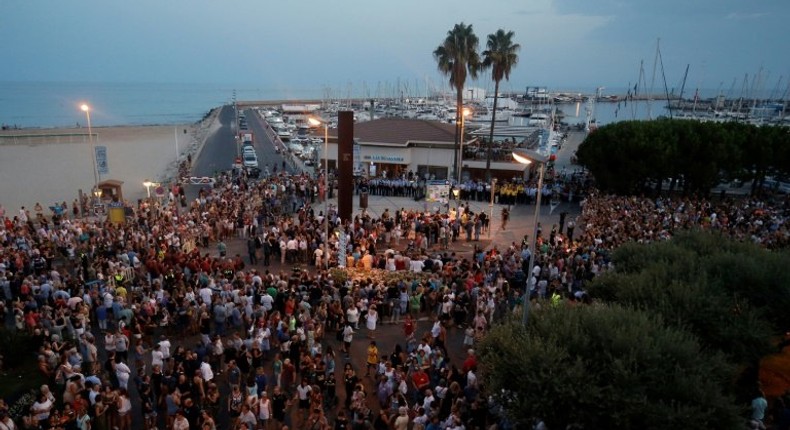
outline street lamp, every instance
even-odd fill
[[[324,211],[325,225],[324,254],[325,268],[329,268],[329,253],[328,243],[329,237],[328,233],[329,223],[328,201],[329,191],[328,160],[328,123],[312,117],[307,120],[311,125],[316,126],[323,125],[324,129],[324,189]]]
[[[456,202],[456,208],[457,212],[456,211],[456,217],[458,217],[457,213],[458,211],[459,205],[459,200],[460,190],[457,185],[456,187],[454,187],[452,191],[454,198]]]
[[[539,176],[537,188],[533,232],[531,242],[530,257],[528,267],[526,290],[524,300],[523,323],[526,327],[528,321],[530,296],[530,287],[535,260],[535,256],[537,252],[536,245],[539,218],[540,214],[541,193],[543,182],[545,166],[549,158],[532,150],[520,149],[512,152],[513,158],[518,162],[525,165],[529,164],[533,162],[539,163]]]
[[[156,184],[154,183],[149,180],[145,180],[143,183],[143,184],[146,188],[147,193],[147,197],[149,200],[151,196],[150,193],[150,188]]]
[[[460,138],[459,150],[458,159],[457,183],[460,184],[462,176],[461,174],[463,167],[463,153],[464,135],[465,117],[471,113],[469,108],[463,108],[461,113]]]
[[[488,226],[488,238],[492,237],[491,236],[491,228],[493,220],[493,211],[494,201],[495,189],[497,182],[497,178],[492,178],[491,188],[489,208],[490,209],[489,213]]]
[[[86,104],[82,104],[80,107],[81,110],[85,112],[86,116],[89,134],[89,144],[91,152],[91,156],[93,168],[94,182],[94,190],[98,190],[98,173],[96,157],[95,150],[92,137],[92,129],[90,113],[91,107]]]

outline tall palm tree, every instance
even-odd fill
[[[513,42],[514,31],[506,31],[499,29],[496,33],[488,35],[487,42],[487,49],[483,53],[484,61],[483,59],[482,68],[492,67],[492,78],[495,82],[495,86],[493,108],[491,115],[491,129],[489,135],[486,166],[486,179],[491,181],[491,174],[490,170],[492,154],[494,130],[500,81],[503,79],[508,80],[511,70],[518,62],[518,57],[517,53],[520,49],[520,45]]]
[[[461,119],[463,112],[463,91],[467,76],[477,79],[477,73],[480,67],[480,57],[478,52],[479,38],[474,34],[472,24],[466,25],[462,22],[448,31],[447,36],[443,43],[433,51],[433,55],[437,62],[439,70],[449,77],[449,83],[456,91],[456,117],[454,173],[455,177],[459,177],[459,150]]]

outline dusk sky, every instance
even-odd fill
[[[487,0],[422,0],[250,1],[164,0],[109,1],[103,0],[51,1],[4,0],[0,21],[3,56],[0,81],[154,82],[221,83],[283,89],[332,88],[359,92],[365,84],[374,97],[377,88],[401,82],[447,88],[447,80],[438,73],[432,53],[455,23],[472,23],[484,50],[486,36],[500,28],[515,31],[515,41],[521,45],[520,60],[503,91],[522,91],[528,84],[560,89],[601,87],[622,88],[638,79],[640,59],[645,61],[646,80],[650,81],[657,37],[660,41],[668,87],[679,87],[686,65],[691,64],[687,87],[722,88],[726,92],[736,78],[738,91],[747,72],[751,78],[762,68],[760,87],[770,92],[782,75],[781,90],[786,87],[790,73],[789,35],[790,3],[786,0]],[[489,74],[472,85],[492,90]]]

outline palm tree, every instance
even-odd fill
[[[475,79],[480,66],[480,57],[478,51],[479,39],[474,33],[471,25],[466,25],[462,22],[448,31],[447,36],[443,43],[434,50],[433,54],[438,64],[439,70],[449,77],[449,83],[456,91],[456,117],[454,173],[456,177],[460,177],[459,152],[459,138],[461,121],[460,117],[463,113],[463,91],[467,75]]]
[[[484,61],[483,59],[482,68],[492,67],[492,78],[495,82],[495,86],[493,108],[491,115],[491,128],[488,142],[486,168],[486,179],[490,181],[491,177],[490,167],[491,163],[495,122],[499,88],[499,84],[502,79],[509,80],[509,76],[512,68],[517,64],[518,60],[517,52],[520,48],[519,44],[513,42],[514,31],[505,32],[503,29],[498,29],[496,33],[488,35],[487,42],[487,49],[483,53]]]

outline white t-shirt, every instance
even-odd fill
[[[313,388],[309,385],[305,385],[299,384],[296,389],[297,391],[299,400],[308,400],[310,394]]]
[[[160,346],[160,349],[152,351],[152,366],[156,366],[157,365],[161,367],[163,366],[164,362],[164,355],[161,350]]]
[[[260,300],[263,307],[267,312],[272,310],[273,306],[273,302],[274,300],[271,295],[267,293],[262,296]]]
[[[205,361],[201,363],[200,368],[201,375],[203,380],[207,382],[212,380],[214,376],[213,371],[209,363]]]
[[[50,411],[52,409],[53,403],[50,399],[46,399],[43,403],[39,400],[33,404],[33,410],[36,414],[36,418],[40,421],[49,419]]]
[[[163,354],[163,358],[166,359],[170,357],[170,352],[171,344],[169,340],[166,339],[159,342],[160,350]]]
[[[359,316],[359,312],[357,308],[352,306],[348,309],[347,314],[347,318],[348,322],[354,323],[358,322]]]

